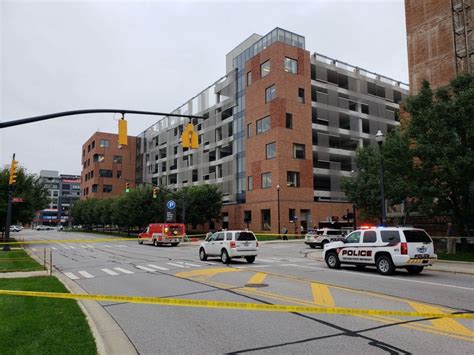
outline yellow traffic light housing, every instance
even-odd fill
[[[199,145],[198,144],[198,135],[194,130],[193,124],[192,123],[188,123],[184,131],[183,132],[181,137],[182,141],[182,147],[184,148],[197,149]]]
[[[12,185],[16,183],[17,179],[18,169],[17,164],[18,166],[18,161],[17,161],[13,159],[10,166],[9,177],[9,185]]]
[[[156,187],[154,187],[153,190],[153,199],[156,199],[158,194],[159,189]]]
[[[125,118],[123,116],[118,122],[118,142],[119,146],[122,146],[127,145],[128,142],[127,137],[128,139],[127,128],[127,120],[123,119]]]
[[[130,183],[126,182],[125,187],[125,191],[126,193],[130,192]]]

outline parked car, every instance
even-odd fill
[[[327,243],[336,241],[340,241],[344,240],[343,231],[338,229],[323,228],[315,230],[309,230],[307,234],[305,235],[305,239],[304,243],[314,249],[316,246],[323,248]]]
[[[341,264],[352,264],[359,268],[363,268],[369,265],[375,265],[379,273],[385,275],[389,275],[393,273],[396,268],[405,268],[409,273],[417,274],[423,271],[424,267],[430,266],[437,260],[437,256],[434,252],[433,241],[426,231],[420,229],[404,227],[381,227],[353,231],[347,236],[344,241],[340,241],[329,243],[324,246],[323,256],[329,268],[339,268]]]
[[[35,229],[40,231],[41,230],[49,230],[53,229],[52,227],[44,225],[37,225]]]
[[[21,228],[20,227],[15,225],[11,225],[10,228],[10,232],[20,232],[21,230]]]
[[[223,231],[217,232],[206,238],[201,244],[199,250],[199,254],[200,260],[205,261],[209,257],[220,257],[223,263],[227,264],[234,258],[245,258],[248,263],[253,263],[258,253],[258,241],[253,232],[242,230],[235,230],[233,231]]]

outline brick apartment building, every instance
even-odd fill
[[[96,132],[83,144],[82,149],[81,199],[92,198],[96,198],[101,199],[119,195],[124,191],[126,182],[130,182],[130,187],[135,187],[136,151],[136,137],[128,137],[128,145],[118,148],[118,134],[113,134],[100,132]]]
[[[405,0],[405,5],[410,84],[411,94],[416,94],[419,90],[424,79],[428,80],[433,88],[449,85],[451,79],[461,72],[468,72],[474,75],[474,50],[473,15],[472,0]]]
[[[354,158],[357,147],[375,145],[375,133],[380,129],[385,135],[399,125],[399,102],[407,97],[409,85],[316,53],[305,51],[305,37],[277,28],[264,36],[253,34],[226,55],[226,74],[171,113],[203,115],[205,119],[194,122],[199,138],[200,147],[196,150],[182,149],[179,139],[187,120],[170,117],[165,117],[139,135],[137,147],[137,180],[174,189],[208,183],[217,184],[224,194],[223,225],[228,228],[243,228],[247,226],[256,231],[265,230],[278,231],[278,226],[291,230],[311,227],[334,216],[341,218],[352,209],[340,187],[341,179],[352,175],[355,169]]]

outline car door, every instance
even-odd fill
[[[222,232],[217,232],[211,237],[209,242],[208,245],[208,254],[211,255],[220,255],[220,252],[224,238],[224,233]]]
[[[344,241],[344,247],[340,250],[339,254],[339,258],[341,262],[354,262],[354,256],[360,245],[361,239],[361,231],[355,231],[348,235]]]

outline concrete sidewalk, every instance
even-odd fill
[[[40,271],[17,272],[1,272],[0,274],[0,278],[21,278],[32,277],[43,276],[47,276],[49,275],[48,271],[44,270],[40,270]]]

